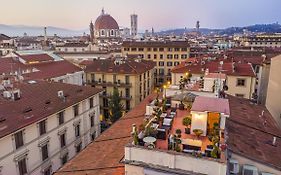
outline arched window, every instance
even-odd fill
[[[101,30],[101,35],[104,36],[105,34],[104,30]]]
[[[113,37],[114,33],[114,30],[111,30],[111,34]]]

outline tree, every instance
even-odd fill
[[[119,95],[119,92],[117,88],[116,88],[113,90],[113,94],[111,99],[110,100],[109,105],[110,119],[112,123],[113,123],[118,120],[118,119],[122,117],[124,109],[124,105],[121,103],[121,99]]]

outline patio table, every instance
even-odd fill
[[[143,140],[145,143],[152,144],[156,141],[156,138],[148,136],[148,137],[143,138]]]

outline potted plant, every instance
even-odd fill
[[[194,129],[193,132],[198,138],[203,134],[203,130],[201,129]]]
[[[177,135],[178,138],[181,138],[181,132],[182,134],[181,129],[176,129],[176,131],[175,131]]]
[[[219,146],[214,145],[213,150],[211,152],[211,157],[214,158],[218,158],[220,153],[220,151],[218,147]]]
[[[186,125],[185,132],[186,134],[190,134],[190,132],[191,118],[189,117],[185,117],[184,119],[183,117],[182,123],[185,127]]]

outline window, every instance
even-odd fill
[[[173,49],[172,48],[168,48],[168,50],[170,53]]]
[[[74,115],[75,117],[79,115],[79,107],[80,106],[76,105],[73,107],[74,113]]]
[[[91,134],[91,136],[92,142],[94,140],[96,136],[95,132]]]
[[[42,120],[44,121],[39,122],[39,134],[42,135],[46,133],[46,120]]]
[[[167,62],[167,66],[173,66],[173,63],[171,62]]]
[[[63,166],[67,161],[68,159],[68,154],[64,155],[61,159],[61,162]]]
[[[167,57],[167,59],[172,59],[173,57],[173,55],[172,54],[168,54]]]
[[[114,30],[111,30],[111,34],[113,37],[114,33]]]
[[[127,88],[126,87],[125,92],[127,98],[130,98],[130,90],[131,89]]]
[[[63,135],[60,135],[60,140],[61,148],[63,148],[66,144],[65,138],[65,134],[61,134]]]
[[[237,79],[237,84],[235,85],[240,86],[245,86],[246,82],[246,80],[244,79]]]
[[[126,102],[126,110],[130,110],[130,101],[128,99]]]
[[[180,65],[179,64],[179,62],[174,62],[174,66]]]
[[[42,157],[42,161],[46,160],[48,157],[48,145],[47,144],[41,147]]]
[[[77,145],[76,148],[76,153],[79,153],[80,152],[82,147],[82,143],[81,143]]]
[[[131,51],[137,51],[137,48],[131,48]]]
[[[151,57],[150,53],[149,55],[148,53],[147,58],[150,59]]]
[[[154,55],[154,59],[157,59],[157,55],[155,53]]]
[[[16,148],[17,149],[24,145],[23,138],[23,131],[21,131],[17,132],[14,136],[15,138],[15,142]]]
[[[89,100],[90,105],[90,109],[93,108],[94,104],[94,100],[92,96]]]
[[[130,83],[130,80],[128,75],[126,75],[125,78],[125,83],[128,84]]]
[[[154,52],[158,50],[157,48],[153,48],[153,50]]]
[[[158,64],[160,66],[164,66],[164,62],[163,61],[159,61]]]
[[[142,81],[142,75],[139,76],[139,81]]]
[[[178,53],[177,55],[176,53],[174,56],[175,59],[178,59],[179,57]]]
[[[180,51],[180,48],[174,48],[175,51]]]
[[[18,165],[19,173],[20,175],[24,175],[27,174],[27,173],[26,158],[21,159],[19,162],[18,160]]]
[[[64,111],[62,111],[59,113],[58,114],[59,125],[63,124],[64,122]]]
[[[164,48],[159,48],[159,51],[164,51]]]
[[[90,126],[93,127],[94,127],[95,123],[95,114],[94,114],[90,116]]]
[[[181,51],[187,51],[187,48],[181,48]]]
[[[187,54],[182,54],[181,57],[181,59],[186,59],[187,58]]]
[[[160,69],[159,70],[159,75],[164,75],[164,69],[162,68]]]
[[[138,48],[138,51],[144,51],[144,48]]]
[[[151,51],[151,48],[147,48],[147,51]]]
[[[51,167],[49,167],[49,168],[44,170],[44,175],[51,175]]]
[[[77,124],[75,127],[75,136],[78,137],[80,136],[80,124]]]
[[[163,59],[163,54],[160,54],[160,59]]]

